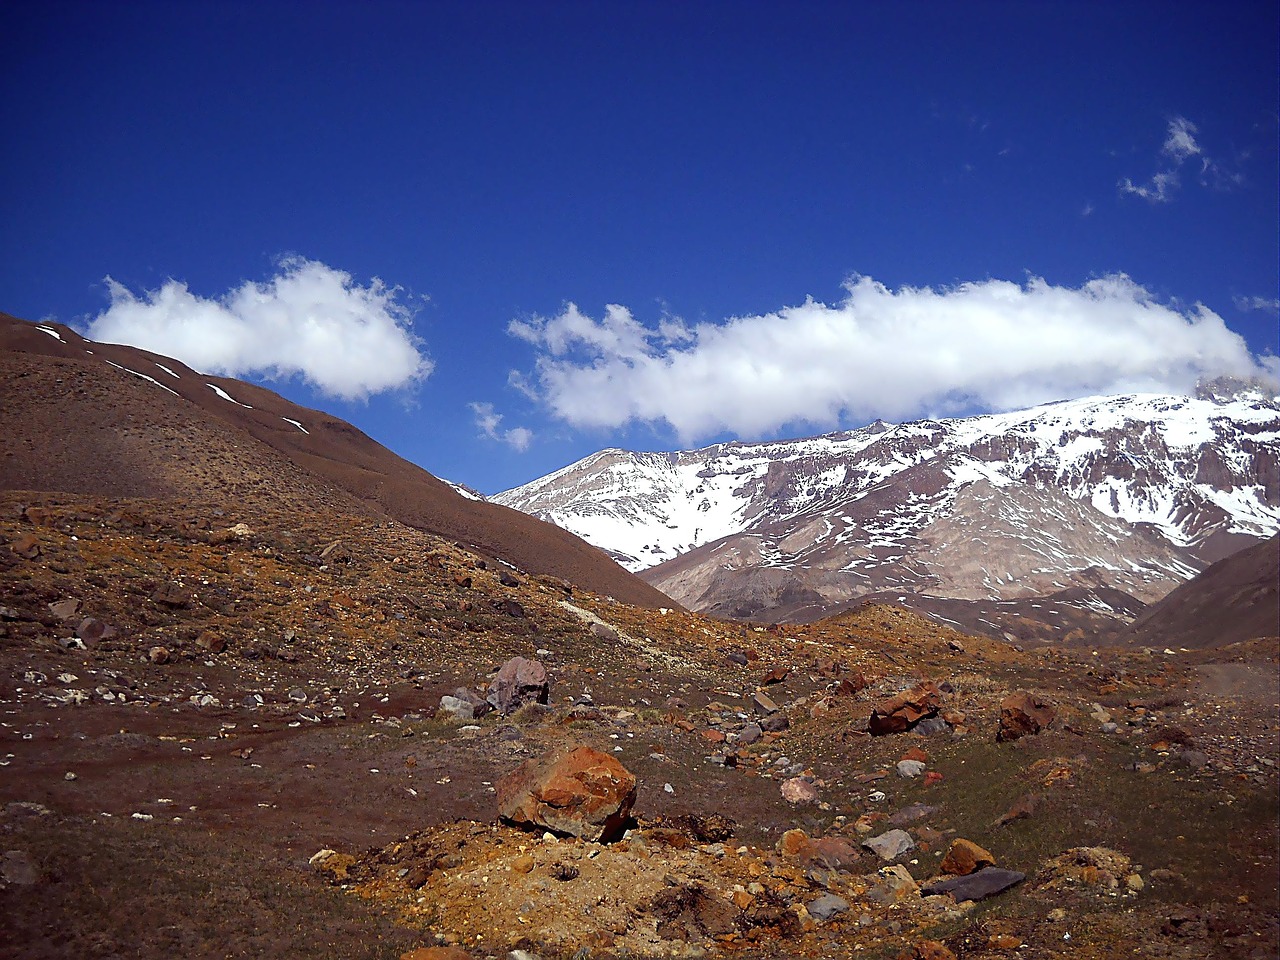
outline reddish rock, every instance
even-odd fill
[[[489,688],[489,700],[502,715],[508,715],[528,703],[547,704],[549,697],[549,682],[545,668],[541,662],[516,656],[503,664]]]
[[[917,761],[923,763],[927,763],[929,758],[927,752],[918,747],[912,747],[905,752],[900,759]]]
[[[937,713],[941,700],[941,694],[936,684],[930,680],[918,685],[910,690],[877,702],[873,707],[869,723],[871,735],[883,735],[905,731],[920,720]]]
[[[780,683],[786,680],[790,673],[789,668],[779,666],[774,668],[764,675],[761,681],[762,685],[770,685]]]
[[[460,947],[452,946],[436,946],[420,948],[401,954],[400,960],[472,960],[472,955]]]
[[[212,654],[217,654],[223,652],[226,648],[226,640],[224,636],[218,633],[211,631],[204,631],[197,637],[196,642],[198,646]]]
[[[161,585],[151,596],[151,601],[173,608],[181,608],[189,606],[193,598],[191,591],[176,583],[170,582]]]
[[[534,826],[591,840],[608,841],[622,834],[636,796],[636,778],[612,757],[584,745],[563,753],[551,753],[527,762],[497,783],[498,812],[502,818],[520,826]]]
[[[929,940],[917,944],[913,953],[909,955],[914,960],[957,960],[956,954],[939,941]]]
[[[834,870],[850,870],[861,858],[860,850],[848,841],[840,837],[824,837],[812,840],[812,861],[821,863]]]
[[[41,555],[41,549],[38,540],[32,534],[25,534],[10,542],[10,550],[18,556],[28,560],[35,559]]]
[[[725,742],[726,738],[725,734],[720,731],[712,729],[705,729],[699,732],[703,738],[713,744],[717,744]]]
[[[998,825],[1003,826],[1021,819],[1028,818],[1034,814],[1038,806],[1040,798],[1037,794],[1027,794],[1017,799],[1011,807],[997,821]]]
[[[969,875],[984,866],[994,866],[995,858],[990,852],[976,844],[961,837],[953,841],[940,865],[940,870],[944,873],[959,875]]]
[[[860,672],[855,672],[849,676],[842,678],[835,688],[835,692],[842,695],[853,696],[859,693],[870,685],[865,675]]]
[[[1001,742],[1015,740],[1025,735],[1038,733],[1052,723],[1056,716],[1056,711],[1050,703],[1035,695],[1027,692],[1018,692],[1008,696],[1001,703],[997,740]]]
[[[46,508],[35,506],[29,506],[22,512],[27,521],[37,526],[53,526],[55,518],[52,512]]]
[[[154,646],[149,650],[148,657],[151,663],[159,665],[168,663],[170,659],[170,653],[168,649],[162,646]]]
[[[781,855],[788,858],[799,858],[805,856],[812,848],[812,842],[803,829],[794,828],[785,831],[777,843],[776,848]]]

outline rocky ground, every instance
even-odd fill
[[[419,948],[452,945],[472,957],[792,957],[1274,957],[1280,947],[1277,865],[1278,642],[1274,637],[1214,650],[1020,650],[1006,642],[957,634],[892,606],[875,606],[804,626],[768,628],[628,606],[492,562],[392,521],[354,515],[93,497],[0,494],[0,957],[396,957]],[[524,763],[582,745],[615,759],[636,778],[634,805],[616,837],[592,840],[498,817],[503,780]],[[466,717],[511,657],[538,662],[548,677],[547,701]]]

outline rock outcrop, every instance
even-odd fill
[[[621,835],[629,818],[636,796],[636,778],[614,758],[586,746],[579,746],[565,753],[553,753],[527,762],[497,783],[498,812],[502,818],[516,825],[535,827],[596,841],[610,841]]]

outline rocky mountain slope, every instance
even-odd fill
[[[7,445],[0,463],[0,490],[46,490],[128,497],[158,497],[225,505],[257,500],[274,505],[332,509],[392,519],[463,544],[480,553],[530,571],[558,576],[587,588],[646,606],[670,606],[673,602],[569,532],[510,509],[468,496],[373,441],[351,425],[325,413],[296,406],[267,389],[239,381],[201,374],[172,359],[130,347],[89,342],[62,324],[34,324],[0,313],[0,419]]]
[[[686,606],[720,614],[778,620],[812,618],[868,595],[992,602],[1013,601],[1071,591],[1119,590],[1143,603],[1156,600],[1214,560],[1280,530],[1280,405],[1264,392],[1219,384],[1199,397],[1136,395],[1066,401],[1014,413],[868,427],[809,439],[751,444],[734,443],[672,453],[631,453],[611,448],[493,499],[558,523],[594,542]]]
[[[0,959],[69,957],[468,960],[702,956],[763,960],[860,956],[947,960],[1012,957],[1274,957],[1277,946],[1276,640],[1174,654],[1138,649],[1034,650],[960,633],[893,606],[875,605],[785,631],[623,604],[540,576],[511,577],[476,555],[395,521],[321,507],[190,501],[0,491],[0,832]],[[522,770],[586,748],[615,761],[634,784],[633,815],[621,837],[591,839],[568,804],[554,831],[501,813],[503,787]],[[546,680],[541,696],[511,712],[459,717],[448,704],[479,703],[517,656]]]

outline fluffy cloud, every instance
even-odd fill
[[[533,438],[532,431],[524,427],[517,427],[504,430],[499,427],[504,418],[502,414],[496,414],[493,403],[481,402],[473,402],[468,405],[474,414],[476,425],[484,436],[505,443],[518,452],[524,452],[529,446]]]
[[[356,284],[350,274],[315,261],[294,257],[281,260],[278,274],[264,283],[248,281],[220,297],[210,299],[192,293],[185,283],[170,279],[157,290],[134,293],[108,276],[106,280],[112,304],[90,323],[85,335],[97,341],[130,344],[179,359],[197,370],[234,377],[260,376],[275,380],[298,376],[325,394],[348,400],[362,400],[373,394],[409,386],[429,375],[433,367],[410,328],[412,314],[397,298],[400,291],[375,278],[367,287]]]
[[[742,438],[756,438],[802,423],[826,428],[881,417],[893,420],[974,409],[1010,409],[1063,398],[1126,391],[1186,391],[1205,375],[1265,375],[1241,338],[1208,308],[1163,304],[1125,275],[1111,275],[1072,289],[1033,278],[1022,284],[990,279],[942,289],[904,287],[894,291],[868,277],[851,278],[843,301],[833,306],[812,300],[771,313],[689,326],[669,319],[656,329],[640,324],[626,308],[612,304],[597,321],[570,304],[556,317],[511,321],[508,331],[539,351],[532,375],[520,381],[558,417],[577,427],[613,428],[629,423],[669,423],[683,443],[727,432]]]

